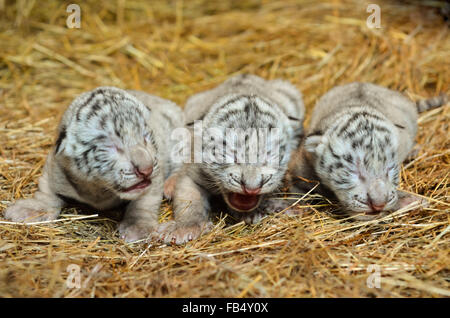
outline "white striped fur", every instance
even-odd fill
[[[39,188],[32,198],[19,200],[5,211],[6,218],[20,222],[31,222],[56,219],[64,206],[74,202],[85,204],[99,210],[107,210],[126,206],[126,211],[118,230],[126,241],[133,241],[147,236],[156,227],[161,200],[164,179],[168,176],[172,168],[168,158],[171,145],[167,143],[168,134],[173,129],[182,125],[182,111],[177,105],[161,98],[136,91],[127,91],[113,87],[100,87],[76,97],[65,112],[59,126],[59,134],[55,146],[49,154],[39,184]]]
[[[414,103],[399,93],[370,83],[353,83],[333,88],[318,101],[313,111],[310,125],[304,141],[292,159],[290,165],[291,178],[294,184],[292,191],[308,191],[314,184],[304,180],[320,180],[319,192],[326,195],[335,195],[345,211],[354,214],[359,214],[359,219],[369,219],[386,213],[418,199],[412,196],[403,196],[397,191],[400,166],[412,149],[417,130],[418,109],[422,110],[442,105],[442,103]]]
[[[279,148],[279,159],[275,165],[260,160],[256,163],[228,163],[206,162],[185,164],[178,173],[173,198],[175,221],[164,223],[160,229],[162,241],[180,244],[196,237],[209,228],[210,204],[218,201],[225,202],[228,210],[236,216],[245,215],[247,220],[257,220],[262,212],[260,203],[270,194],[278,190],[282,183],[292,151],[297,147],[303,127],[304,108],[300,92],[290,83],[279,80],[267,81],[254,75],[239,75],[229,79],[215,88],[195,95],[188,100],[184,110],[187,127],[197,120],[202,120],[203,130],[214,128],[220,131],[230,128],[238,129],[257,128],[277,128],[281,133]],[[203,142],[203,154],[215,144],[206,138]],[[269,147],[266,152],[269,157],[274,153],[275,149]],[[249,142],[236,148],[244,147],[249,150]],[[264,137],[258,132],[258,140]],[[248,194],[254,191],[260,191],[256,194]],[[239,206],[235,203],[238,197]],[[233,156],[233,148],[229,155]]]

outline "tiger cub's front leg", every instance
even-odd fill
[[[20,199],[6,209],[4,213],[5,218],[15,222],[21,222],[28,223],[54,220],[58,217],[64,204],[64,203],[53,191],[50,186],[49,164],[53,159],[51,154],[44,168],[43,174],[39,179],[38,191],[34,194],[32,198]]]
[[[173,207],[175,216],[175,220],[166,222],[161,224],[158,229],[159,239],[166,243],[182,244],[197,238],[203,233],[207,232],[211,229],[212,225],[209,219],[209,214],[210,206],[208,200],[208,193],[198,185],[187,175],[178,176],[173,199]]]
[[[152,180],[151,188],[139,198],[129,203],[125,212],[124,217],[120,224],[118,229],[121,237],[123,239],[127,242],[131,242],[152,237],[158,225],[158,218],[161,202],[163,198],[163,177],[160,175]]]

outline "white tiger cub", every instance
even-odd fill
[[[319,192],[325,195],[336,196],[344,210],[360,220],[365,220],[384,215],[390,210],[395,210],[415,201],[422,200],[419,196],[408,195],[398,191],[400,165],[407,157],[414,145],[417,128],[418,113],[445,104],[445,95],[428,100],[414,103],[399,93],[370,83],[353,83],[333,88],[320,99],[314,108],[309,128],[305,138],[297,152],[293,155],[290,164],[290,176],[294,184],[291,192],[308,191],[316,184],[304,180],[320,180]]]
[[[4,211],[5,218],[18,222],[32,222],[56,219],[64,206],[77,202],[85,204],[99,210],[106,210],[126,206],[125,214],[119,226],[121,237],[127,241],[139,240],[150,234],[158,225],[158,214],[163,195],[163,184],[173,168],[169,158],[171,144],[167,142],[169,132],[183,124],[182,110],[173,102],[138,91],[124,90],[113,87],[99,87],[77,97],[66,110],[59,126],[59,134],[55,145],[49,154],[39,181],[39,188],[32,198],[19,200]]]
[[[165,189],[174,187],[172,196],[175,220],[164,223],[159,227],[160,238],[163,242],[180,244],[198,237],[202,231],[207,231],[210,227],[209,216],[212,202],[220,201],[226,203],[229,212],[249,222],[255,222],[265,213],[271,210],[272,206],[265,197],[280,187],[286,172],[291,153],[297,146],[303,131],[304,106],[300,92],[290,83],[280,80],[267,81],[259,77],[251,75],[239,75],[229,79],[215,88],[192,96],[187,102],[184,110],[186,126],[190,127],[196,121],[201,121],[203,133],[200,137],[204,143],[199,151],[204,161],[184,164]],[[259,143],[257,160],[239,160],[249,158],[256,143]],[[225,139],[214,139],[204,133],[211,128]],[[279,136],[273,138],[271,144],[267,135],[271,129],[277,130]],[[217,160],[208,160],[208,151],[213,150]],[[234,131],[236,139],[228,138],[229,131]]]

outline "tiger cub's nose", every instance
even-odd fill
[[[368,198],[368,204],[372,211],[375,212],[381,212],[384,208],[386,205],[386,204],[385,200],[379,200],[377,201],[373,200],[369,195]]]
[[[149,166],[144,168],[140,167],[136,167],[135,170],[136,175],[140,177],[148,178],[151,174],[153,171],[153,166]]]
[[[141,147],[135,147],[135,148],[131,150],[131,161],[134,167],[134,171],[137,176],[140,177],[147,178],[150,176],[153,171],[153,162],[152,158],[150,154],[145,148]]]
[[[258,195],[260,193],[261,189],[260,187],[252,189],[250,188],[248,188],[244,185],[242,185],[242,189],[245,194],[250,195]]]

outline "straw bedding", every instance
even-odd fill
[[[242,72],[253,73],[269,79],[281,77],[293,82],[304,94],[308,117],[316,100],[333,86],[354,81],[369,81],[401,91],[415,100],[449,91],[450,45],[448,25],[442,15],[445,1],[377,1],[381,9],[381,29],[368,29],[366,5],[363,1],[252,1],[127,1],[81,1],[81,29],[66,28],[66,1],[0,0],[0,217],[5,207],[16,198],[32,196],[48,151],[55,139],[57,123],[65,108],[77,94],[101,85],[144,90],[172,100],[182,105],[191,94],[215,86],[230,76]],[[223,214],[212,232],[184,246],[165,246],[141,244],[126,244],[118,238],[115,221],[96,215],[97,211],[65,209],[57,222],[28,226],[0,223],[0,297],[20,296],[59,297],[408,297],[450,297],[450,254],[449,195],[450,151],[449,128],[450,110],[448,106],[421,115],[417,140],[421,147],[416,158],[401,169],[401,188],[427,197],[431,201],[426,208],[409,207],[377,221],[361,222],[334,217],[330,212],[336,208],[325,200],[291,193],[288,197],[300,199],[297,216],[274,215],[253,226],[235,223]],[[81,269],[81,288],[67,288],[68,268],[73,263]],[[170,203],[163,204],[161,219],[171,218]]]

